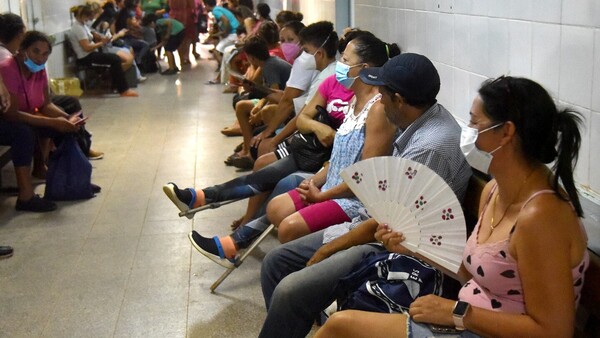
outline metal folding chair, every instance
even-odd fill
[[[275,228],[275,226],[271,224],[244,252],[236,261],[233,267],[227,269],[210,287],[211,293],[214,293],[217,287],[236,269],[237,269],[252,252]],[[244,198],[239,198],[241,199],[237,199],[219,202],[215,202],[196,208],[185,211],[180,212],[179,215],[181,217],[187,217],[201,211],[209,209],[215,209],[225,205],[239,201]]]

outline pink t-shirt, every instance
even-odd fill
[[[331,118],[335,121],[334,125],[334,129],[338,128],[344,120],[346,114],[349,108],[350,101],[354,95],[353,91],[346,88],[337,81],[335,75],[328,76],[319,86],[318,89],[319,94],[326,100],[327,104],[326,110],[328,111]]]
[[[34,113],[37,108],[41,108],[45,101],[45,95],[48,89],[48,82],[45,70],[34,73],[28,78],[21,74],[17,61],[14,57],[12,57],[0,62],[0,73],[4,80],[5,85],[9,93],[18,98],[18,109],[25,112]]]
[[[522,284],[519,275],[517,261],[510,255],[509,248],[510,238],[494,243],[478,243],[478,234],[481,221],[481,215],[479,221],[467,242],[463,256],[463,264],[468,272],[472,275],[472,279],[465,283],[459,293],[459,299],[467,302],[474,306],[496,311],[512,313],[526,313]],[[575,302],[578,303],[583,284],[584,272],[589,264],[589,255],[587,249],[580,264],[572,269],[573,291],[575,295]],[[536,196],[546,193],[555,194],[553,190],[543,190],[534,194],[524,203],[523,207]],[[496,186],[494,186],[484,207],[485,211]]]

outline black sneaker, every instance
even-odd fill
[[[219,238],[216,236],[212,238],[207,238],[200,235],[195,231],[191,231],[188,236],[193,246],[202,254],[216,263],[226,268],[233,268],[235,265],[234,260],[230,260],[224,257],[224,253],[221,246]]]
[[[175,183],[170,182],[163,186],[163,191],[167,196],[177,207],[181,212],[185,212],[193,208],[194,203],[196,198],[196,194],[195,190],[191,188],[187,188],[183,190],[179,189]],[[192,219],[194,217],[194,213],[186,216],[188,219]]]
[[[13,248],[9,246],[0,246],[0,259],[8,258],[12,256],[13,254]]]
[[[18,199],[17,200],[15,208],[18,211],[45,212],[49,212],[58,209],[56,203],[40,197],[39,195],[35,195],[29,200],[25,202]]]

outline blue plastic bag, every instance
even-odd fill
[[[47,199],[60,201],[73,200],[88,199],[94,196],[91,183],[91,177],[92,167],[87,158],[81,150],[74,136],[68,134],[50,158],[46,179],[45,198]]]

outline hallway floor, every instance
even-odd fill
[[[242,138],[228,138],[218,133],[221,128],[232,123],[235,118],[231,105],[232,94],[221,94],[222,87],[205,85],[215,74],[216,62],[203,58],[176,76],[150,75],[148,80],[138,87],[139,98],[97,97],[82,98],[85,113],[90,117],[86,126],[93,134],[93,148],[107,153],[103,160],[93,161],[92,181],[102,187],[102,192],[90,200],[60,203],[57,211],[45,214],[15,212],[15,196],[0,195],[0,244],[13,246],[15,250],[13,258],[0,260],[0,337],[256,337],[266,315],[259,280],[260,262],[265,253],[279,243],[271,235],[212,295],[208,288],[225,270],[192,249],[187,235],[193,228],[206,236],[227,234],[232,221],[243,214],[247,203],[241,202],[197,214],[193,220],[178,217],[178,210],[162,192],[162,185],[172,180],[181,186],[204,186],[224,181],[240,174],[235,168],[225,166],[223,161]],[[5,185],[14,185],[13,168],[5,167],[2,174]],[[36,191],[43,195],[44,185],[38,185]]]

